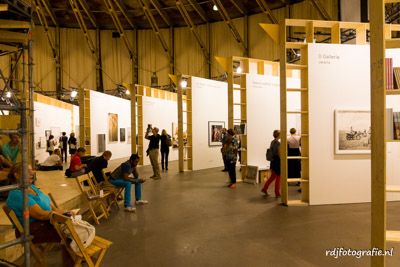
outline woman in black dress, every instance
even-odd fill
[[[70,137],[68,140],[69,150],[69,154],[72,155],[76,153],[77,149],[77,138],[76,140],[75,135],[76,134],[72,133],[71,132]]]
[[[165,168],[166,172],[168,169],[168,164],[169,148],[172,144],[172,140],[170,135],[168,135],[165,129],[162,130],[161,139],[161,145],[160,149],[161,153],[161,162],[163,172]]]

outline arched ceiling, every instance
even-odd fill
[[[109,11],[114,10],[121,25],[125,30],[134,28],[139,29],[152,29],[151,21],[155,22],[159,28],[176,27],[188,26],[188,22],[181,13],[186,11],[190,20],[195,24],[201,24],[209,22],[223,21],[222,15],[228,15],[230,19],[258,13],[265,12],[303,1],[304,0],[31,0],[0,0],[0,3],[5,3],[9,5],[9,11],[1,13],[2,18],[19,19],[27,19],[31,10],[31,2],[33,3],[34,19],[35,24],[40,25],[41,23],[38,16],[38,9],[42,14],[42,22],[44,17],[49,26],[55,26],[56,24],[61,27],[76,28],[80,28],[76,16],[78,10],[88,28],[115,29],[115,22]],[[220,7],[218,11],[213,10],[214,4]],[[74,14],[73,6],[76,6]]]

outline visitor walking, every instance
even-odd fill
[[[68,144],[68,137],[66,136],[66,132],[62,132],[62,136],[59,139],[59,146],[61,150],[61,161],[64,162],[64,161],[67,162],[67,158]]]
[[[150,159],[153,170],[153,175],[149,178],[156,179],[161,179],[160,173],[159,158],[159,147],[161,136],[158,134],[159,130],[157,127],[152,128],[149,124],[146,132],[145,137],[145,138],[150,141],[148,146],[147,153]],[[152,133],[152,135],[149,134]]]
[[[75,138],[75,134],[72,132],[70,135],[69,139],[68,140],[69,149],[69,153],[71,156],[75,154],[77,149],[77,139]]]
[[[275,181],[275,194],[276,198],[280,197],[280,140],[279,142],[280,135],[280,131],[278,130],[274,130],[273,135],[274,139],[271,143],[269,148],[271,152],[272,159],[270,164],[271,174],[270,178],[267,180],[262,190],[261,191],[268,196],[268,188],[270,184],[274,181]]]
[[[161,164],[163,172],[165,168],[166,171],[168,171],[168,161],[169,151],[169,147],[172,146],[172,140],[170,135],[168,135],[165,129],[162,130],[161,139],[161,149],[160,147],[161,155]]]
[[[221,171],[225,172],[228,171],[227,160],[226,162],[225,156],[224,145],[226,144],[228,136],[227,131],[226,127],[225,129],[224,127],[221,131],[222,136],[221,141],[222,145],[221,152],[224,165],[224,169]]]

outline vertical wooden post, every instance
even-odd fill
[[[385,5],[383,0],[370,0],[370,39],[371,69],[371,125],[372,129],[371,142],[371,236],[371,248],[386,249],[386,164],[385,123],[386,91],[385,70],[384,66],[385,60]],[[382,256],[371,257],[371,267],[377,267],[385,266],[385,258]]]
[[[133,154],[137,153],[137,147],[136,136],[137,132],[136,111],[136,87],[134,84],[130,84],[128,90],[130,91],[131,101],[131,153]]]
[[[178,76],[177,82],[176,86],[177,86],[177,94],[178,100],[177,98],[178,112],[178,138],[179,158],[179,172],[183,172],[184,170],[184,154],[183,133],[183,95],[181,83],[182,76]]]
[[[280,86],[280,108],[281,112],[280,119],[281,143],[280,147],[281,169],[281,199],[283,204],[286,205],[288,204],[288,195],[287,172],[287,140],[286,136],[287,130],[287,97],[286,93],[287,89],[286,82],[287,84],[286,77],[287,77],[286,68],[286,21],[284,20],[280,22]]]

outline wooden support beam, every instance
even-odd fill
[[[245,15],[246,13],[246,9],[242,2],[237,0],[230,0],[230,1],[241,14],[241,15]]]
[[[229,66],[229,62],[230,63],[233,61],[228,58],[224,57],[215,56],[216,61],[221,65],[225,72],[231,72],[232,70],[232,66]]]
[[[372,131],[371,138],[371,247],[385,250],[386,246],[386,228],[387,226],[386,213],[387,208],[386,203],[386,147],[385,139],[386,135],[385,131],[386,127],[385,123],[386,105],[385,55],[385,5],[383,0],[369,0],[370,10],[370,28],[371,80],[371,127]],[[371,267],[377,267],[385,266],[385,257],[381,256],[373,256],[371,259]]]
[[[171,21],[168,15],[163,9],[161,5],[158,1],[159,0],[149,0],[151,3],[155,8],[160,15],[163,20],[167,25],[169,27],[171,27]]]
[[[120,1],[122,0],[114,0],[114,2],[117,6],[120,11],[123,15],[126,20],[131,27],[132,29],[136,29],[137,28],[134,24],[130,17],[127,14],[125,5]]]
[[[218,11],[230,30],[234,37],[237,42],[242,46],[245,51],[245,54],[248,54],[248,49],[246,45],[235,26],[234,25],[229,15],[224,6],[221,2],[220,0],[212,0],[214,4],[218,7]]]
[[[0,29],[27,29],[31,28],[31,23],[26,21],[20,21],[12,20],[0,19]]]
[[[324,7],[322,3],[318,0],[310,0],[311,3],[316,9],[324,20],[331,21],[332,19],[331,17]]]
[[[8,11],[8,4],[0,4],[0,12],[3,11]]]
[[[14,52],[19,50],[19,48],[14,46],[2,44],[0,44],[0,51],[5,51]]]
[[[257,3],[263,12],[266,14],[273,24],[278,24],[278,21],[272,12],[272,11],[269,7],[265,0],[256,0]]]
[[[204,22],[208,22],[207,16],[205,12],[201,6],[196,2],[198,1],[192,0],[186,0],[193,8],[198,14],[200,17]]]
[[[176,3],[177,8],[184,19],[187,25],[194,36],[199,45],[202,50],[202,51],[208,65],[210,62],[210,55],[208,51],[207,47],[201,39],[200,35],[197,31],[196,25],[195,25],[190,17],[190,16],[183,3],[179,0],[177,0]]]
[[[279,36],[280,36],[279,25],[273,24],[269,24],[261,23],[259,24],[264,30],[271,38],[276,44],[279,44],[280,41]]]
[[[42,4],[46,10],[52,21],[55,26],[59,26],[58,25],[55,14],[54,13],[48,0],[41,0]]]
[[[170,57],[170,49],[169,49],[167,44],[160,32],[160,30],[153,15],[150,10],[147,0],[138,0],[139,4],[141,5],[145,15],[151,25],[152,28],[154,33],[155,33],[161,44],[165,53],[167,53],[169,59]]]
[[[98,27],[94,16],[90,10],[90,8],[88,6],[86,1],[81,0],[77,0],[82,7],[89,19],[90,20],[92,25],[96,28]]]
[[[18,43],[27,44],[28,40],[28,36],[26,33],[12,32],[13,31],[0,30],[0,40],[1,42],[5,42]]]

